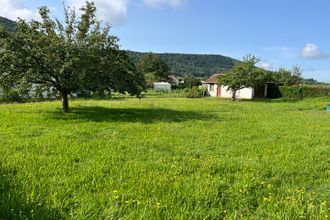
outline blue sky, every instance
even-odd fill
[[[240,59],[248,53],[252,53],[261,59],[260,66],[274,71],[281,66],[290,68],[296,64],[302,68],[304,77],[312,77],[318,80],[330,82],[330,1],[326,0],[309,1],[305,0],[251,0],[247,1],[235,0],[94,0],[99,9],[98,17],[112,24],[112,33],[120,38],[120,45],[125,49],[138,51],[171,52],[207,54],[220,54]],[[13,19],[18,16],[28,19],[36,17],[36,7],[46,5],[50,7],[54,15],[60,18],[62,17],[62,0],[0,0],[0,15]],[[66,4],[78,8],[85,0],[65,0]]]

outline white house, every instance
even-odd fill
[[[211,76],[206,80],[206,84],[208,92],[211,97],[216,97],[231,98],[232,96],[232,91],[227,89],[229,88],[227,87],[219,84],[218,81],[219,77],[223,76],[225,74],[215,74]],[[265,86],[258,88],[244,88],[236,92],[236,98],[241,99],[245,99],[262,98],[266,97],[267,93],[267,90]]]
[[[153,84],[154,90],[158,90],[169,91],[171,90],[171,84],[166,82],[157,82]]]

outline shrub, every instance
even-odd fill
[[[8,92],[7,92],[1,95],[0,100],[4,102],[19,102],[23,101],[23,97],[18,93],[20,92],[14,91],[10,91]]]
[[[203,88],[195,87],[191,87],[193,88],[189,89],[186,97],[189,98],[201,98],[205,96],[205,94],[206,90]]]
[[[282,86],[279,88],[283,98],[293,98],[297,99],[308,98],[319,97],[330,96],[330,86]]]
[[[29,91],[27,86],[16,85],[8,84],[9,85],[4,85],[0,86],[0,101],[5,102],[21,102],[29,98]]]

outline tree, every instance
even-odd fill
[[[237,63],[234,65],[233,70],[229,71],[224,75],[219,78],[219,84],[229,87],[227,89],[232,91],[232,100],[235,101],[236,99],[236,94],[238,90],[248,87],[255,87],[263,85],[269,79],[269,75],[266,71],[255,66],[259,61],[255,56],[249,54],[243,58],[243,62]]]
[[[0,31],[0,68],[0,82],[13,81],[17,82],[23,79],[28,83],[35,84],[39,84],[56,90],[62,96],[62,109],[64,113],[69,111],[68,95],[82,88],[92,91],[107,90],[113,90],[121,92],[127,91],[132,95],[139,95],[144,88],[144,79],[142,75],[137,72],[134,65],[130,60],[126,52],[120,51],[117,43],[118,38],[110,34],[110,26],[102,27],[101,23],[95,17],[96,9],[94,3],[86,1],[86,5],[80,9],[82,12],[80,19],[76,19],[76,12],[65,7],[65,20],[63,24],[57,19],[51,20],[47,7],[40,7],[39,12],[41,17],[41,21],[35,21],[27,22],[20,19],[17,23],[17,28],[15,33],[9,33],[5,31]]]
[[[151,87],[154,82],[157,81],[166,81],[168,78],[169,72],[169,68],[167,64],[157,55],[151,52],[150,52],[142,56],[137,65],[138,70],[145,76],[148,86]]]
[[[291,70],[284,67],[279,68],[279,69],[274,75],[274,81],[275,81],[277,85],[281,86],[285,85],[286,86],[298,85],[302,83],[303,81],[302,76],[301,78],[302,73],[301,69],[297,66],[294,66]]]
[[[198,87],[198,86],[202,85],[201,81],[199,79],[192,76],[187,76],[189,77],[184,78],[184,85],[182,85],[186,88]]]

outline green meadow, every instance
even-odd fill
[[[329,219],[330,179],[330,113],[325,110],[330,98],[295,100],[233,101],[217,99],[149,98],[139,99],[127,98],[111,100],[78,100],[70,102],[71,112],[67,114],[61,113],[61,102],[48,102],[0,105],[0,219],[325,219]]]

